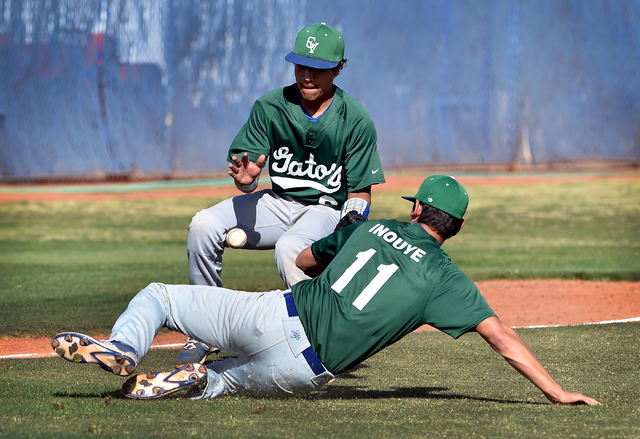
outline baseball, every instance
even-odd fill
[[[228,246],[232,248],[242,248],[246,243],[247,239],[247,235],[242,229],[238,228],[232,228],[227,234],[226,241]]]

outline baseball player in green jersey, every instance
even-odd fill
[[[385,181],[377,146],[377,133],[372,119],[364,107],[332,83],[345,65],[343,38],[337,30],[325,24],[316,24],[303,28],[296,38],[294,50],[284,58],[295,65],[295,83],[269,92],[255,102],[247,121],[231,144],[228,155],[229,173],[240,190],[245,193],[197,213],[190,224],[187,246],[189,265],[189,283],[196,285],[223,286],[221,278],[223,252],[227,245],[226,232],[238,227],[246,233],[245,250],[275,249],[275,260],[280,276],[288,288],[307,276],[295,265],[295,257],[313,242],[331,233],[339,221],[349,221],[354,213],[367,217],[371,200],[371,186]],[[176,368],[187,363],[202,361],[212,349],[201,341],[189,339],[176,361]],[[260,174],[267,159],[272,189],[255,192]]]
[[[429,324],[455,338],[475,330],[512,366],[539,388],[551,402],[566,404],[600,404],[596,400],[578,393],[568,393],[554,381],[517,333],[498,318],[481,295],[474,283],[457,268],[441,247],[445,240],[457,234],[464,224],[463,217],[469,201],[466,191],[453,177],[431,176],[426,179],[414,197],[404,197],[413,202],[409,223],[392,220],[360,222],[337,231],[315,242],[297,257],[297,266],[314,278],[300,281],[289,290],[260,293],[240,292],[217,287],[151,284],[137,295],[117,321],[109,341],[99,340],[77,333],[62,333],[53,338],[52,345],[58,354],[69,361],[95,363],[118,375],[129,376],[147,352],[153,339],[163,325],[232,352],[235,356],[205,365],[196,362],[166,373],[150,372],[134,376],[123,384],[123,393],[130,398],[147,399],[183,395],[194,399],[213,398],[223,394],[248,392],[293,393],[316,389],[423,325]]]

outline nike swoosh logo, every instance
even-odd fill
[[[379,168],[375,169],[377,170],[371,170],[372,175],[373,174],[376,174],[379,170]]]

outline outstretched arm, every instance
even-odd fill
[[[563,390],[551,377],[518,334],[510,327],[496,317],[490,317],[476,326],[476,330],[491,347],[502,356],[511,366],[537,386],[550,401],[555,404],[575,404],[582,403],[590,405],[601,404],[596,400],[578,393],[570,393]]]

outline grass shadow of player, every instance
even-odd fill
[[[129,399],[124,396],[121,390],[112,390],[114,391],[98,392],[56,392],[51,395],[55,397],[66,398],[89,399],[104,399],[107,405],[114,399]]]
[[[388,390],[375,390],[362,386],[337,385],[333,384],[328,386],[321,390],[305,395],[305,399],[327,400],[384,399],[401,399],[405,398],[420,399],[445,400],[468,400],[506,404],[516,404],[539,405],[544,403],[518,400],[509,400],[479,397],[475,396],[451,393],[447,393],[451,389],[444,387],[399,387]]]
[[[292,395],[270,395],[249,393],[241,396],[259,399],[287,399],[292,398],[308,400],[332,400],[407,399],[458,400],[468,400],[506,404],[543,405],[543,402],[498,399],[451,393],[446,393],[451,390],[446,387],[398,387],[385,390],[372,389],[365,385],[337,384],[342,381],[363,379],[357,372],[370,367],[365,364],[361,364],[337,376],[338,383],[332,383],[317,391]],[[131,400],[122,394],[121,390],[93,393],[89,392],[56,392],[51,396],[84,399],[104,399],[106,405],[121,399]]]
[[[380,399],[403,398],[415,398],[445,400],[474,400],[478,401],[511,404],[526,404],[537,405],[542,403],[536,402],[487,398],[456,394],[446,393],[451,389],[444,387],[400,387],[389,390],[373,390],[365,386],[330,384],[320,390],[306,395],[302,395],[302,398],[309,399],[320,399],[324,400],[337,399],[349,400],[354,399]],[[365,364],[360,364],[341,374],[337,378],[338,382],[344,380],[353,380],[360,379],[363,377],[358,372],[369,367]]]
[[[297,399],[314,400],[332,400],[407,399],[458,400],[470,400],[503,404],[515,404],[538,405],[545,404],[540,402],[488,398],[457,394],[447,393],[450,389],[445,387],[400,387],[387,390],[373,390],[363,386],[336,385],[332,384],[320,390],[311,393],[286,396],[282,395],[277,396],[273,395],[269,396],[262,394],[248,394],[244,397],[263,399],[287,399],[292,396]],[[131,400],[123,395],[121,391],[113,391],[96,393],[84,392],[56,392],[51,396],[63,398],[86,399],[103,399],[107,406],[118,400]],[[65,408],[63,403],[57,402],[58,408]]]

